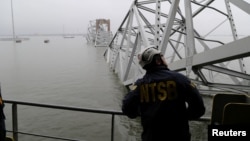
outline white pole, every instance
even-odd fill
[[[14,19],[13,7],[13,3],[12,0],[11,1],[11,7],[12,19],[12,23],[13,37],[13,41],[15,41],[16,37],[15,36],[15,32]]]

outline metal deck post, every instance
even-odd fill
[[[17,109],[17,105],[18,104],[14,103],[12,105],[12,119],[13,133],[13,137],[15,141],[18,141],[18,118]]]

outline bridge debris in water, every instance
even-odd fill
[[[96,47],[106,47],[110,42],[112,38],[112,32],[110,30],[110,20],[108,19],[95,19],[97,20],[90,21],[87,33],[86,38],[88,44],[92,44]]]
[[[221,1],[209,0],[204,1],[188,0],[183,1],[179,0],[169,1],[153,0],[136,0],[132,4],[128,12],[110,43],[104,55],[112,70],[117,74],[124,85],[128,86],[145,73],[138,64],[137,53],[149,45],[155,45],[164,55],[171,70],[178,71],[189,77],[193,82],[197,84],[201,92],[205,94],[213,94],[221,92],[234,93],[249,94],[250,90],[250,81],[249,68],[245,65],[250,62],[250,33],[243,29],[250,25],[249,10],[250,5],[247,1],[241,0],[234,1],[230,0]]]

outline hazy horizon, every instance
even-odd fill
[[[15,35],[22,34],[66,34],[70,33],[75,34],[83,34],[87,32],[87,28],[90,21],[98,19],[110,19],[111,23],[111,28],[112,32],[116,32],[116,31],[127,13],[133,0],[90,0],[27,0],[12,0],[13,6],[13,11],[15,30]],[[11,4],[11,0],[0,0],[0,35],[12,35],[12,23]]]
[[[128,12],[130,7],[134,0],[70,0],[0,0],[0,36],[9,36],[13,35],[12,25],[11,2],[12,1],[13,5],[13,10],[15,30],[15,35],[22,35],[24,34],[29,35],[70,34],[86,34],[88,26],[90,21],[98,19],[110,19],[111,23],[111,30],[114,34],[117,30]],[[249,16],[247,13],[240,11],[232,4],[232,10],[234,15],[235,21],[237,28],[238,35],[249,35],[250,27],[249,25],[250,21]],[[215,1],[215,5],[220,8],[225,9],[224,1]],[[208,26],[211,24],[201,24],[200,29]],[[204,16],[204,21],[210,20]],[[249,3],[250,3],[250,0],[244,0]]]

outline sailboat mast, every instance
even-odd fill
[[[16,37],[15,36],[15,32],[14,19],[13,5],[13,0],[11,0],[11,7],[12,21],[12,27],[13,35],[13,39],[14,41]]]

